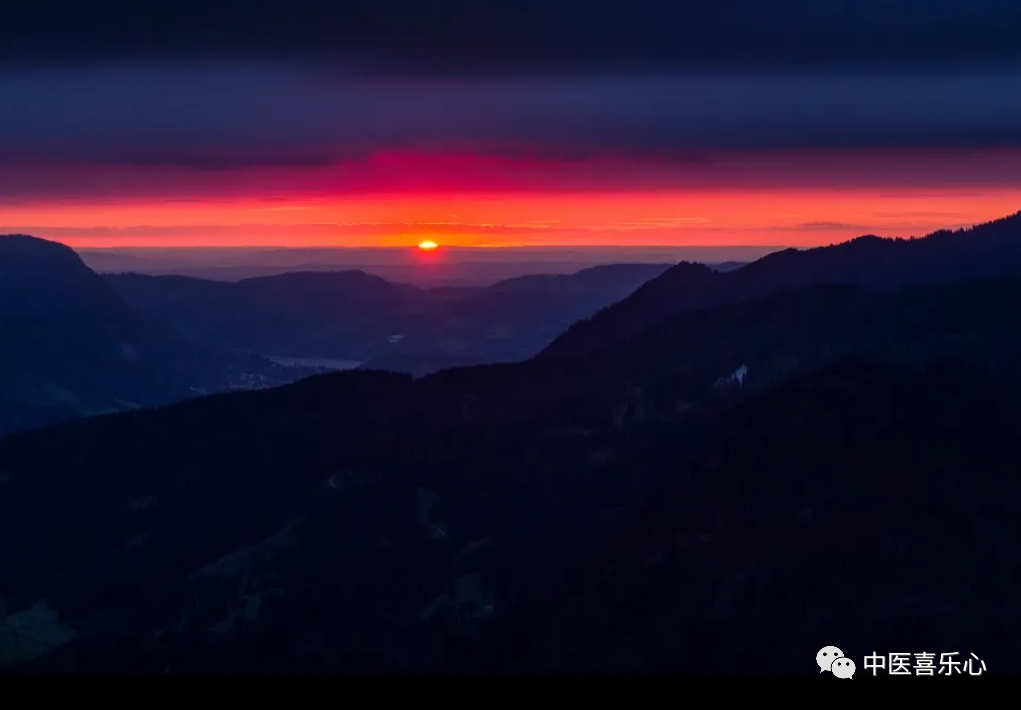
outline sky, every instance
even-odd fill
[[[866,234],[909,236],[986,221],[1021,209],[1021,4],[1011,0],[772,0],[544,0],[315,2],[311,0],[27,0],[5,4],[0,30],[0,232],[24,232],[82,247],[197,246],[411,246],[427,238],[444,246],[715,245],[818,245]]]

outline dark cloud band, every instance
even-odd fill
[[[355,81],[314,73],[254,66],[170,64],[90,70],[18,70],[0,74],[0,162],[69,162],[223,168],[259,165],[316,166],[363,158],[378,151],[435,151],[450,154],[486,154],[504,159],[579,162],[594,157],[650,160],[705,167],[719,151],[856,149],[861,148],[1021,148],[1021,72],[932,76],[902,75],[729,78],[602,78],[404,82]]]
[[[299,60],[369,73],[455,76],[513,74],[536,76],[550,73],[758,71],[842,68],[944,67],[1019,63],[1021,55],[1016,29],[1021,26],[1021,2],[1007,0],[550,0],[7,0],[0,16],[0,62],[62,62],[92,59],[124,60],[185,58]]]

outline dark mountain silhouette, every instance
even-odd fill
[[[158,409],[92,418],[0,440],[1,663],[9,670],[224,671],[576,669],[775,670],[813,673],[817,648],[834,643],[856,657],[913,643],[911,652],[973,651],[1004,670],[1021,666],[1017,644],[1018,494],[1011,434],[1021,423],[1017,385],[1018,339],[1010,325],[1021,295],[1021,277],[928,284],[884,292],[838,287],[803,288],[674,318],[619,346],[585,357],[454,369],[426,377],[356,371],[321,376],[276,389],[213,396]],[[713,385],[747,359],[745,384]],[[859,364],[861,356],[906,366]]]
[[[252,357],[230,356],[194,344],[133,311],[105,280],[87,268],[72,250],[57,243],[20,235],[0,236],[0,378],[0,433],[49,424],[66,418],[142,406],[152,406],[239,384],[247,377],[273,384],[289,381],[285,369]]]
[[[538,275],[510,279],[488,287],[424,289],[390,282],[360,271],[291,273],[227,283],[175,276],[111,275],[106,278],[129,303],[143,312],[162,318],[187,335],[205,343],[273,355],[367,362],[367,366],[420,374],[451,366],[524,359],[537,353],[570,323],[628,295],[645,281],[667,269],[667,265],[625,264],[589,268],[572,275]]]
[[[565,363],[582,361],[590,371],[600,371],[607,379],[617,373],[656,373],[659,378],[690,382],[701,387],[744,366],[748,370],[743,385],[769,384],[794,372],[821,367],[852,356],[895,365],[914,366],[936,358],[961,359],[1012,377],[1021,372],[1021,334],[1010,325],[1021,303],[1021,274],[953,282],[942,282],[878,291],[851,286],[822,286],[784,290],[742,303],[669,316],[641,334],[583,358],[566,359]]]
[[[404,309],[409,297],[403,289],[361,271],[338,272],[299,272],[247,279],[233,283],[179,276],[109,275],[104,278],[136,309],[166,321],[191,338],[214,345],[278,355],[353,358],[364,353],[356,349],[358,329],[373,329],[379,320]],[[339,348],[322,350],[315,345],[315,339],[329,337],[331,330]]]
[[[590,567],[558,596],[518,607],[487,630],[461,660],[475,670],[625,672],[816,672],[813,652],[839,638],[839,647],[865,675],[862,658],[896,648],[911,653],[958,653],[961,661],[973,653],[1007,672],[1021,667],[1021,645],[1013,631],[1021,627],[1021,603],[1013,591],[1021,581],[1021,534],[1016,523],[1021,504],[1011,433],[1021,424],[1021,392],[967,368],[946,365],[916,374],[857,363],[820,371],[730,412],[719,422],[707,451],[670,493],[656,498],[614,532],[590,559]]]
[[[42,317],[55,318],[71,323],[81,315],[102,314],[104,325],[121,322],[132,317],[130,309],[104,280],[86,267],[74,251],[61,244],[24,235],[5,235],[0,238],[0,318]]]
[[[940,231],[918,239],[884,239],[874,236],[864,236],[841,244],[804,250],[789,249],[768,255],[739,269],[721,273],[701,265],[683,262],[645,284],[629,297],[572,326],[538,356],[543,357],[562,357],[590,352],[637,333],[669,314],[737,302],[767,294],[781,288],[830,284],[843,284],[874,288],[886,288],[934,281],[986,276],[1021,271],[1021,212],[1012,216],[959,231]]]
[[[520,361],[533,356],[554,339],[566,325],[630,294],[643,283],[670,268],[665,264],[615,264],[587,268],[570,275],[534,275],[512,278],[480,289],[461,289],[429,290],[414,295],[415,315],[399,327],[398,332],[407,335],[400,341],[375,350],[365,366],[421,374],[457,366]]]

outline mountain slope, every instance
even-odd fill
[[[572,326],[538,356],[543,358],[564,357],[594,351],[635,334],[669,314],[743,301],[781,289],[814,285],[843,284],[874,288],[886,288],[935,281],[987,276],[1021,271],[1021,212],[1012,216],[956,232],[940,231],[919,239],[883,239],[873,236],[866,236],[841,244],[799,251],[791,249],[771,254],[736,270],[721,273],[697,264],[682,263],[643,285],[631,296]]]
[[[299,272],[246,279],[236,283],[220,282],[180,276],[109,275],[104,278],[131,304],[142,312],[164,320],[190,337],[211,345],[255,351],[270,355],[355,358],[358,354],[358,327],[370,328],[377,320],[403,308],[408,296],[400,289],[377,277],[358,271],[339,272]],[[334,330],[338,348],[321,351],[308,341]]]
[[[86,267],[72,250],[60,244],[21,235],[0,236],[0,379],[0,433],[41,426],[67,418],[140,406],[153,406],[228,387],[233,377],[247,372],[262,375],[283,370],[253,359],[223,355],[180,338],[176,333],[142,317],[129,307],[106,281]],[[288,381],[282,377],[269,382]]]
[[[1021,581],[1021,490],[1011,432],[1021,425],[1021,392],[973,371],[954,367],[933,368],[923,375],[850,363],[819,372],[726,414],[702,460],[676,492],[655,501],[619,529],[591,559],[591,568],[558,598],[519,608],[489,629],[461,661],[478,670],[523,671],[814,672],[815,650],[834,643],[864,671],[861,659],[870,653],[910,652],[958,652],[962,661],[973,651],[1003,673],[1021,669],[1021,603],[1013,592]]]
[[[863,365],[841,365],[804,378],[719,416],[690,415],[666,424],[647,419],[621,429],[609,423],[572,434],[507,410],[501,417],[474,419],[461,408],[463,389],[379,373],[342,373],[275,390],[213,397],[159,410],[88,420],[0,441],[0,543],[6,566],[0,589],[7,616],[0,620],[0,665],[10,669],[101,671],[675,670],[812,672],[814,651],[835,641],[852,657],[889,649],[976,652],[1004,670],[1016,666],[1020,535],[1013,522],[1021,511],[1010,433],[1021,424],[1018,392],[1001,382],[956,366],[919,374]]]
[[[792,372],[824,366],[846,357],[862,357],[895,365],[917,365],[936,358],[962,359],[1013,377],[1021,373],[1021,335],[1011,324],[1021,303],[1021,275],[926,284],[878,292],[851,286],[822,286],[785,290],[746,302],[669,316],[644,332],[582,359],[590,369],[600,369],[608,379],[616,373],[657,373],[658,381],[683,380],[707,385],[743,366],[747,368],[744,387],[769,383]],[[564,359],[565,366],[580,359]]]
[[[670,268],[665,264],[614,264],[587,268],[572,274],[523,276],[502,281],[485,288],[460,290],[458,298],[448,298],[449,291],[429,290],[416,295],[414,316],[394,327],[405,336],[399,343],[389,343],[373,352],[366,366],[422,374],[456,366],[524,360],[536,354],[569,324],[629,295],[643,283]]]
[[[619,514],[643,498],[652,482],[640,469],[641,456],[602,463],[591,456],[602,446],[640,451],[645,443],[606,431],[603,436],[567,435],[521,409],[498,419],[473,420],[459,389],[395,375],[353,372],[308,380],[282,389],[205,398],[163,409],[76,422],[56,429],[0,440],[0,467],[6,478],[0,502],[0,548],[6,563],[0,591],[12,620],[0,621],[0,661],[30,660],[36,652],[5,631],[42,610],[55,609],[68,644],[40,661],[80,669],[322,669],[377,670],[424,667],[449,643],[526,589],[544,587],[566,572],[573,550],[585,546],[607,513]],[[32,627],[35,635],[53,639],[52,629]]]
[[[104,280],[86,267],[74,251],[61,244],[24,235],[0,235],[0,318],[41,317],[59,317],[69,322],[82,315],[101,311],[105,316],[103,323],[111,326],[130,317],[130,310]]]

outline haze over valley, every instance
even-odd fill
[[[478,248],[450,247],[443,245],[440,252],[426,255],[413,248],[280,248],[276,249],[228,248],[79,248],[78,252],[87,265],[100,273],[137,273],[151,275],[181,275],[212,280],[231,281],[298,271],[363,271],[390,281],[422,287],[488,286],[499,281],[522,276],[550,274],[566,275],[589,267],[622,263],[661,264],[688,260],[717,265],[733,265],[746,262],[784,247],[597,247],[566,249],[553,248]]]

